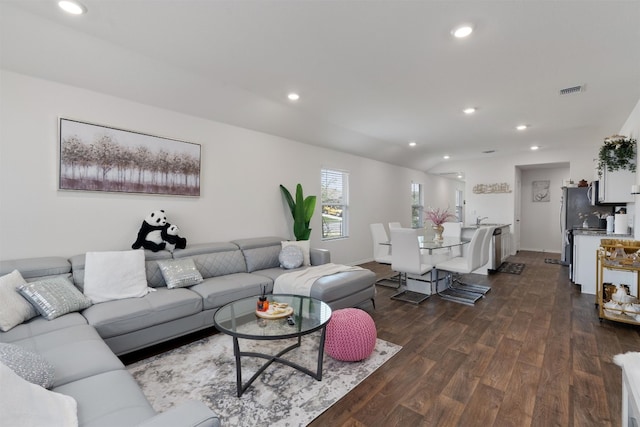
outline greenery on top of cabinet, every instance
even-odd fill
[[[604,142],[599,151],[598,164],[598,176],[601,177],[605,169],[610,172],[621,170],[628,170],[632,172],[636,172],[636,139],[627,137],[622,135],[614,135],[604,139]]]

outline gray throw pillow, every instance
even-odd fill
[[[42,356],[27,350],[22,347],[12,344],[4,343],[0,343],[0,361],[14,372],[25,380],[48,389],[52,387],[55,377],[55,368]]]
[[[288,269],[292,269],[300,267],[303,264],[304,258],[303,250],[298,246],[288,245],[290,246],[284,246],[280,252],[279,257],[279,261],[282,268]]]
[[[180,258],[182,259],[164,260],[159,260],[158,264],[162,274],[169,289],[192,286],[200,283],[203,281],[203,277],[196,267],[192,258]]]
[[[21,285],[19,289],[20,294],[24,296],[36,309],[48,321],[68,313],[82,310],[92,305],[91,301],[85,296],[65,277],[55,277]]]

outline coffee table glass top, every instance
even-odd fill
[[[214,322],[216,327],[223,332],[232,336],[257,340],[269,340],[296,337],[310,333],[323,327],[329,320],[331,316],[331,309],[326,303],[310,297],[291,295],[267,295],[269,302],[286,303],[293,308],[292,318],[296,324],[290,325],[286,318],[274,319],[264,319],[256,315],[256,304],[258,300],[258,296],[246,298],[232,302],[220,308],[214,315]]]

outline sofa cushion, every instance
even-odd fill
[[[311,265],[310,258],[310,243],[307,239],[306,241],[281,241],[282,248],[289,246],[297,246],[302,250],[303,254],[303,266],[307,266]]]
[[[83,314],[90,324],[97,330],[101,337],[106,338],[124,334],[167,322],[194,314],[202,311],[203,303],[199,295],[187,289],[181,288],[170,290],[166,288],[156,288],[156,291],[152,292],[141,298],[134,298],[111,301],[94,305],[85,310]]]
[[[15,341],[14,344],[43,356],[55,369],[54,387],[83,378],[112,370],[123,369],[123,364],[113,353],[94,329],[88,325],[78,325],[56,330],[31,338]]]
[[[88,325],[86,320],[80,313],[70,313],[49,321],[40,316],[34,318],[13,328],[9,332],[0,332],[0,342],[13,342],[36,336],[60,329],[78,325]]]
[[[304,259],[303,252],[301,248],[297,246],[290,245],[282,248],[279,255],[279,260],[281,268],[290,269],[294,269],[299,267],[303,265]]]
[[[166,283],[168,289],[191,286],[202,282],[203,278],[199,271],[198,271],[192,258],[180,258],[182,259],[170,260],[161,260],[157,261],[159,267]]]
[[[192,245],[185,249],[174,251],[174,259],[189,257],[193,258],[196,267],[205,279],[207,278],[227,275],[236,273],[247,272],[245,259],[240,249],[235,245],[231,243],[209,243]]]
[[[14,270],[18,270],[27,282],[50,276],[68,276],[71,271],[71,266],[67,259],[60,257],[39,257],[35,258],[30,258],[0,261],[0,275],[7,274]]]
[[[17,345],[5,343],[0,343],[0,362],[11,369],[19,376],[27,381],[45,388],[50,388],[54,382],[55,369],[44,357]]]
[[[84,293],[93,303],[97,303],[127,298],[140,298],[149,292],[146,279],[145,260],[144,251],[140,250],[124,251],[87,252],[86,256]]]
[[[149,404],[135,380],[126,370],[122,369],[91,376],[54,388],[53,391],[72,397],[78,402],[78,420],[80,425],[84,427],[123,427],[134,426],[154,416],[155,412]]]
[[[5,332],[29,319],[33,318],[38,314],[33,305],[31,304],[19,293],[18,288],[26,282],[18,270],[14,270],[10,273],[0,277],[0,330]]]
[[[78,425],[77,408],[76,401],[71,397],[55,392],[49,391],[38,385],[33,384],[23,379],[6,366],[0,363],[0,412],[3,426],[67,426],[72,427]]]
[[[310,296],[314,298],[319,299],[325,302],[330,302],[341,299],[365,289],[375,288],[376,274],[369,270],[365,269],[358,271],[350,271],[338,273],[320,278],[314,282],[311,287]]]
[[[282,238],[276,237],[262,237],[258,238],[237,239],[230,242],[236,245],[241,249],[247,265],[247,272],[251,272],[255,271],[279,266],[280,264],[278,257],[282,248],[281,244]]]
[[[19,289],[20,294],[30,302],[45,319],[51,320],[66,314],[82,310],[90,306],[91,302],[65,277],[53,277],[22,285]]]
[[[259,295],[262,291],[262,287],[266,287],[266,292],[270,292],[273,288],[273,283],[268,277],[250,273],[238,273],[206,279],[202,283],[189,288],[193,291],[198,293],[202,298],[204,302],[204,309],[212,309],[242,298]]]
[[[144,250],[145,258],[145,264],[146,278],[147,282],[150,287],[165,287],[165,282],[157,262],[158,260],[171,259],[172,255],[170,252],[166,251],[153,252],[148,250]],[[82,291],[84,291],[86,258],[86,254],[81,254],[70,257],[69,261],[72,267],[74,284]]]

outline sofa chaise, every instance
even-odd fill
[[[191,245],[185,249],[158,252],[144,251],[147,285],[155,289],[142,297],[120,299],[94,304],[80,311],[66,314],[49,321],[39,315],[0,334],[0,343],[11,343],[41,355],[55,367],[55,376],[52,391],[73,397],[77,401],[79,426],[130,426],[138,425],[161,426],[220,426],[219,418],[201,402],[192,401],[157,415],[117,356],[122,355],[213,326],[213,314],[222,305],[241,298],[258,295],[264,290],[271,294],[276,277],[289,271],[280,266],[279,256],[284,238],[262,237],[228,242]],[[310,295],[326,302],[334,309],[373,304],[375,296],[375,273],[363,268],[317,279],[311,287]],[[68,278],[80,291],[84,290],[86,253],[69,258],[53,257],[0,261],[0,277],[17,269],[27,282],[62,276]],[[158,261],[191,259],[203,278],[202,282],[185,288],[168,289]],[[311,265],[330,263],[330,252],[311,248],[308,253]]]

